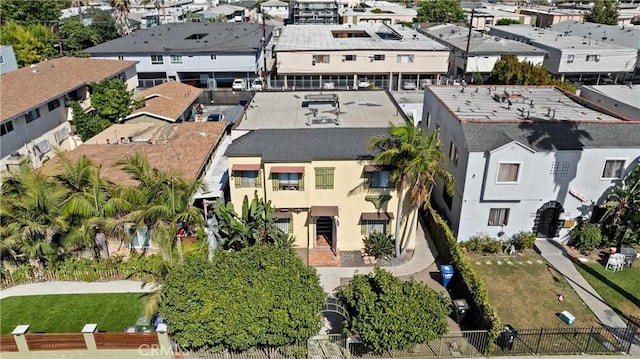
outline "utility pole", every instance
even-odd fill
[[[267,66],[267,47],[266,26],[266,22],[265,15],[261,5],[260,12],[260,13],[262,17],[262,24],[263,36],[262,40],[263,50],[263,61],[264,65],[263,72],[263,86],[265,90],[268,89],[269,85],[269,80],[268,75],[269,77]]]
[[[462,79],[465,79],[465,76],[467,71],[469,52],[470,43],[472,32],[472,26],[475,12],[475,8],[472,8],[471,16],[470,19],[469,24],[467,41],[464,61],[464,65],[463,70]]]

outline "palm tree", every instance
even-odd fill
[[[448,194],[453,194],[453,177],[445,170],[446,162],[442,161],[445,157],[441,151],[437,130],[427,136],[422,129],[407,123],[402,125],[390,124],[389,135],[372,137],[368,143],[368,148],[373,151],[379,151],[374,158],[374,162],[378,164],[395,166],[389,178],[395,184],[398,196],[397,214],[399,218],[396,222],[395,235],[395,254],[397,258],[404,256],[407,246],[411,239],[409,235],[405,237],[401,235],[402,209],[405,199],[405,191],[409,187],[409,208],[414,212],[411,219],[405,221],[405,232],[411,233],[413,227],[417,222],[417,211],[421,205],[428,206],[431,192],[438,176],[443,177]]]
[[[131,34],[132,32],[128,17],[129,15],[129,10],[130,0],[109,0],[109,4],[114,10],[114,14],[116,26],[117,33],[121,36],[126,36]]]
[[[36,260],[41,264],[54,258],[58,253],[62,236],[69,228],[67,220],[62,211],[64,203],[70,193],[64,188],[60,186],[43,173],[33,172],[29,166],[26,164],[13,171],[9,172],[2,185],[2,206],[0,206],[0,217],[2,217],[3,226],[12,226],[8,229],[16,238],[16,245],[19,252],[17,256]]]
[[[640,239],[640,211],[637,210],[640,208],[640,165],[629,174],[623,183],[615,188],[613,192],[609,195],[607,201],[601,206],[605,211],[600,221],[604,226],[609,235],[616,241],[616,246],[620,246],[623,242],[627,242]]]

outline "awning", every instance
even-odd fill
[[[258,171],[262,168],[260,164],[234,164],[232,167],[232,171]]]
[[[365,165],[364,168],[364,172],[376,172],[380,171],[387,170],[387,171],[391,169],[391,166],[385,165]]]
[[[304,167],[302,166],[272,166],[270,170],[271,173],[304,173]]]
[[[285,211],[277,211],[273,213],[274,217],[280,219],[291,219],[292,217],[292,213],[288,211],[284,212]]]
[[[363,212],[361,215],[361,219],[364,220],[389,220],[394,218],[393,213],[387,212]]]
[[[320,216],[334,217],[338,216],[338,207],[336,206],[311,206],[310,213],[311,217],[322,217]]]

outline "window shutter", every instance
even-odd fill
[[[326,188],[329,189],[333,189],[334,187],[334,168],[330,168],[327,170],[326,181]]]
[[[241,173],[237,171],[234,171],[233,174],[234,176],[235,188],[241,188],[241,177],[240,175]]]
[[[272,190],[274,191],[278,191],[279,189],[279,181],[278,174],[274,173],[272,175]]]
[[[293,231],[293,220],[291,217],[288,222],[288,233],[292,233]]]
[[[256,188],[262,188],[262,181],[261,170],[258,170],[256,174],[256,179],[255,184]]]
[[[299,189],[300,191],[304,191],[304,174],[300,174],[299,176],[298,183]]]
[[[361,220],[360,222],[361,226],[361,233],[362,235],[366,235],[367,233],[367,222],[365,220]]]
[[[324,185],[324,169],[316,169],[315,171],[315,175],[316,189],[322,189]]]

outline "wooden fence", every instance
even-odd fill
[[[157,333],[94,333],[94,337],[97,349],[136,349],[142,346],[158,346],[159,344]]]
[[[0,288],[8,288],[16,285],[41,282],[50,281],[104,281],[125,279],[140,280],[149,279],[138,276],[130,277],[128,272],[124,272],[117,269],[103,269],[92,271],[87,270],[83,271],[78,270],[71,272],[61,272],[53,270],[40,270],[29,273],[25,273],[18,275],[14,275],[10,273],[4,273],[0,279]]]
[[[87,349],[87,345],[82,333],[36,333],[34,334],[25,334],[25,337],[29,351],[45,351],[58,350]]]

